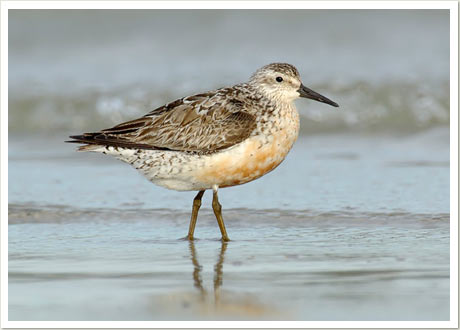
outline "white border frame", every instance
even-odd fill
[[[372,327],[387,328],[458,328],[458,158],[458,3],[454,1],[374,1],[370,2],[358,1],[244,1],[222,1],[218,2],[198,1],[150,2],[140,1],[1,1],[1,94],[1,149],[1,245],[1,328],[153,328],[273,328],[303,328],[307,327],[322,328],[368,328]],[[450,182],[450,293],[450,321],[224,321],[78,321],[8,321],[8,314],[8,221],[8,147],[8,9],[179,9],[184,9],[446,9],[450,11]]]

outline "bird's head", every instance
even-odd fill
[[[268,97],[276,100],[280,102],[285,102],[289,103],[300,97],[311,99],[338,107],[338,104],[306,87],[302,84],[298,70],[292,65],[285,63],[272,63],[257,70],[250,78],[249,83],[251,85]]]

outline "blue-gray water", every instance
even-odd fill
[[[60,138],[11,139],[9,161],[9,318],[15,320],[129,320],[206,319],[385,320],[445,320],[449,318],[449,168],[448,131],[438,130],[404,139],[387,137],[313,136],[299,140],[289,157],[277,170],[252,183],[219,191],[226,224],[231,240],[221,258],[220,234],[211,210],[209,193],[205,195],[196,230],[197,241],[193,247],[179,238],[186,236],[193,194],[165,190],[151,184],[127,165],[102,155],[75,153],[73,145],[64,145]]]
[[[447,11],[206,11],[114,11],[84,12],[20,11],[9,15],[9,320],[161,320],[252,319],[315,320],[449,320],[449,64],[448,21]],[[142,114],[177,97],[243,81],[259,66],[274,61],[289,61],[298,67],[306,85],[340,103],[340,110],[307,100],[296,101],[301,117],[302,134],[284,163],[269,175],[245,185],[219,191],[230,242],[222,245],[207,191],[199,216],[195,244],[179,239],[186,235],[194,193],[173,192],[154,186],[127,165],[103,155],[75,153],[75,146],[63,143],[68,135],[104,128]]]
[[[344,131],[357,131],[371,134],[385,132],[406,133],[449,124],[449,19],[447,10],[385,10],[371,11],[367,10],[212,11],[178,11],[142,10],[112,11],[12,11],[9,20],[9,77],[10,131],[45,132],[58,130],[78,133],[83,129],[98,129],[140,116],[152,109],[183,96],[245,81],[258,68],[268,63],[284,61],[295,65],[300,71],[304,84],[338,102],[342,111],[329,111],[317,102],[298,102],[302,117],[306,119],[302,124],[302,134]]]

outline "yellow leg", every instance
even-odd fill
[[[224,241],[228,241],[230,240],[228,237],[225,227],[221,212],[221,206],[218,200],[218,192],[217,194],[218,187],[216,186],[214,187],[213,188],[213,199],[212,204],[213,210],[215,215],[221,232],[223,242]]]
[[[193,237],[197,219],[199,209],[201,205],[201,200],[203,195],[205,191],[203,190],[198,192],[193,201],[193,205],[191,218],[189,227],[189,231],[187,237],[190,241],[194,239]]]

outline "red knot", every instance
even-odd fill
[[[300,97],[311,99],[337,107],[336,103],[304,86],[301,81],[298,71],[294,66],[284,63],[272,63],[261,68],[252,75],[248,82],[182,98],[158,108],[141,117],[98,132],[72,136],[72,142],[85,144],[79,147],[78,151],[92,151],[111,155],[132,165],[153,183],[169,189],[181,191],[199,191],[193,201],[192,213],[187,238],[192,241],[202,197],[206,189],[213,189],[212,205],[224,242],[229,240],[222,217],[221,206],[218,200],[218,188],[229,187],[246,183],[256,179],[273,170],[282,162],[298,137],[299,129],[299,116],[293,101]]]

